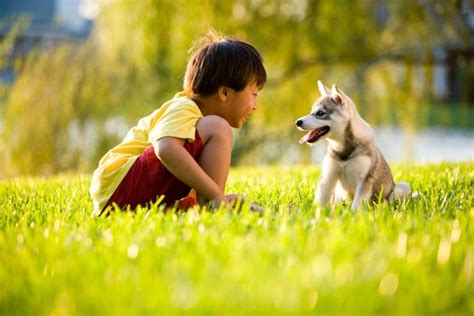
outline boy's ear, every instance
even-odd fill
[[[219,86],[221,87],[218,87],[217,93],[221,101],[226,101],[228,97],[228,88],[224,86]]]

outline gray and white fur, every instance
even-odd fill
[[[352,100],[341,90],[334,85],[330,89],[318,81],[318,88],[322,96],[315,101],[309,114],[298,119],[295,123],[299,129],[308,133],[300,139],[300,143],[306,143],[311,144],[323,139],[327,140],[328,146],[322,165],[322,175],[315,194],[315,202],[323,206],[333,203],[337,203],[349,197],[353,198],[352,209],[356,210],[362,201],[376,200],[380,195],[392,202],[397,199],[408,197],[411,191],[410,185],[404,182],[395,184],[389,167],[375,142],[372,128],[360,116]]]

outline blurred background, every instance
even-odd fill
[[[319,162],[324,154],[324,144],[309,146],[297,144],[303,133],[295,129],[294,121],[308,112],[312,103],[319,95],[316,84],[318,78],[329,86],[335,83],[354,100],[362,116],[374,127],[378,144],[390,163],[436,163],[442,161],[468,161],[474,159],[474,3],[470,0],[357,0],[246,0],[224,1],[160,0],[0,0],[0,178],[23,175],[48,175],[67,172],[91,172],[105,152],[119,142],[141,117],[146,116],[181,89],[189,49],[194,41],[211,28],[225,34],[236,36],[253,44],[262,53],[269,79],[259,97],[259,108],[244,127],[236,131],[232,165],[267,164],[288,165]]]

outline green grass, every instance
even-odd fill
[[[197,210],[184,213],[165,211],[157,206],[131,213],[117,213],[108,218],[90,218],[91,203],[88,196],[89,176],[63,176],[46,179],[19,179],[0,182],[0,315],[91,314],[172,314],[183,311],[199,314],[216,314],[310,312],[346,314],[474,314],[474,212],[472,196],[474,163],[418,166],[394,166],[394,178],[408,181],[420,195],[418,199],[391,206],[384,203],[369,206],[354,215],[346,205],[324,210],[311,205],[313,193],[320,171],[318,167],[257,167],[232,169],[229,179],[229,192],[241,192],[268,208],[264,214],[251,213],[245,204],[241,212]]]

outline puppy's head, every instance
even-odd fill
[[[321,97],[316,100],[312,107],[311,112],[307,115],[297,119],[296,124],[297,128],[303,131],[307,131],[307,133],[299,140],[300,144],[305,143],[311,144],[326,138],[336,137],[342,133],[349,120],[350,113],[347,109],[347,104],[345,94],[334,85],[330,89],[323,85],[321,81],[318,81],[318,87],[321,94]]]

